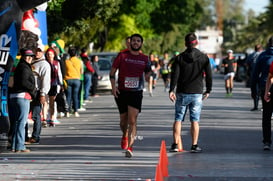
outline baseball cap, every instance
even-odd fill
[[[25,56],[35,56],[35,55],[31,49],[25,49],[23,50],[22,51],[22,55]]]
[[[227,53],[233,53],[233,52],[230,48],[228,51],[227,49]]]

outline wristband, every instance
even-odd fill
[[[110,77],[109,75],[110,79],[115,79],[115,76],[110,75]]]
[[[45,93],[42,93],[41,91],[40,96],[45,96]]]

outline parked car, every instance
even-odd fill
[[[90,57],[94,55],[96,55],[100,58],[98,59],[103,58],[110,58],[111,61],[113,61],[117,55],[119,53],[117,52],[93,52],[95,53],[91,53],[90,56]]]
[[[98,62],[99,66],[99,76],[97,88],[99,90],[111,90],[111,84],[110,80],[109,75],[111,68],[112,64],[112,60],[109,58],[104,58],[100,57]]]
[[[90,60],[92,56],[97,55],[99,59],[98,63],[99,65],[100,76],[98,80],[97,90],[103,90],[101,91],[107,90],[111,90],[111,83],[109,78],[109,74],[111,69],[112,63],[115,58],[118,54],[118,52],[95,52],[90,54]]]
[[[100,70],[99,76],[97,88],[99,90],[110,90],[112,89],[109,74],[112,66],[113,60],[111,60],[111,58],[107,57],[109,58],[99,58],[98,65],[99,63],[99,72]],[[118,74],[118,70],[116,73],[116,79],[117,81]]]

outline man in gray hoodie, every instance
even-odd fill
[[[209,59],[206,55],[196,48],[198,43],[196,35],[194,33],[190,33],[185,36],[185,44],[187,48],[184,52],[180,54],[176,57],[172,66],[171,80],[169,93],[169,97],[172,102],[176,101],[175,102],[175,118],[173,126],[173,137],[174,141],[170,151],[174,152],[178,152],[183,151],[181,136],[181,122],[183,122],[188,108],[189,109],[191,125],[192,144],[191,148],[191,152],[195,153],[203,150],[198,146],[199,124],[202,105],[202,100],[207,99],[212,88],[212,73]],[[206,89],[203,93],[203,83],[204,77],[206,82]],[[174,90],[177,86],[175,94]]]
[[[49,64],[46,60],[44,54],[44,52],[39,48],[38,47],[36,54],[36,59],[32,62],[32,66],[35,79],[35,83],[37,92],[36,98],[31,102],[31,106],[30,110],[32,111],[32,118],[34,122],[32,136],[29,141],[32,144],[39,144],[41,131],[42,124],[41,123],[41,114],[42,107],[46,101],[46,96],[48,93],[50,89],[51,81],[51,68]]]

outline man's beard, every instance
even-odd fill
[[[134,48],[131,44],[131,50],[134,51],[138,51],[142,48],[141,47],[140,45],[139,48]]]

